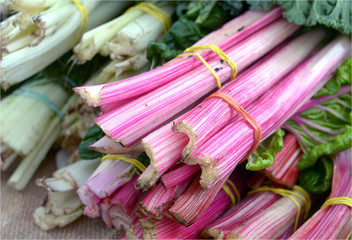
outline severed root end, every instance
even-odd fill
[[[153,148],[149,143],[145,142],[142,139],[142,145],[144,150],[150,159],[150,164],[147,168],[138,179],[136,183],[136,188],[146,190],[153,186],[160,176],[159,177],[159,172],[156,166],[156,157]]]
[[[141,143],[140,142],[136,143],[129,147],[125,147],[120,143],[118,143],[106,136],[105,136],[93,144],[89,146],[89,150],[90,149],[106,154],[112,154],[110,155],[119,154],[129,154],[131,155],[139,153],[144,151],[144,149]]]
[[[203,230],[202,234],[200,235],[206,238],[212,238],[217,240],[221,240],[225,238],[224,233],[220,230],[222,229],[214,229],[210,228]]]
[[[157,229],[156,225],[154,220],[139,220],[140,224],[141,223],[143,230],[143,239],[157,239],[156,233]]]
[[[189,139],[189,141],[186,147],[183,149],[182,154],[182,158],[184,159],[188,157],[195,147],[196,146],[196,142],[198,135],[193,129],[193,126],[184,121],[182,121],[173,125],[172,128],[173,131],[181,132],[187,135]]]
[[[77,87],[73,89],[75,93],[79,94],[83,101],[85,101],[89,106],[93,107],[97,107],[101,101],[102,99],[101,92],[105,85],[106,84],[101,84],[103,85],[97,85],[87,86]]]

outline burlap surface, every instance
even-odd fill
[[[51,177],[53,172],[55,171],[55,163],[53,160],[53,154],[51,153],[46,160],[42,163],[40,167],[25,190],[21,191],[17,191],[9,187],[6,183],[11,173],[13,169],[9,169],[11,171],[3,172],[1,175],[1,231],[0,233],[1,239],[115,239],[120,235],[113,229],[108,229],[100,219],[89,219],[86,217],[82,217],[64,228],[57,228],[47,232],[43,231],[34,223],[33,214],[34,210],[39,206],[43,204],[46,194],[45,190],[34,185],[34,183],[36,178],[44,176]]]

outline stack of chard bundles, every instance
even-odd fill
[[[9,184],[17,189],[23,189],[55,141],[62,147],[57,156],[70,164],[54,172],[52,177],[37,179],[36,184],[49,192],[45,204],[34,211],[34,222],[44,230],[65,226],[83,215],[101,219],[108,228],[115,228],[121,239],[330,239],[349,239],[352,234],[351,208],[352,204],[352,149],[351,42],[350,38],[351,2],[343,1],[334,3],[302,1],[187,1],[180,2],[147,1],[134,5],[130,2],[119,1],[120,16],[102,25],[107,19],[94,25],[99,27],[83,33],[85,14],[80,4],[85,4],[92,18],[101,1],[43,1],[39,8],[24,0],[22,5],[13,0],[7,0],[7,7],[20,11],[0,24],[3,36],[1,71],[3,88],[10,88],[1,102],[1,109],[8,117],[1,120],[1,167],[4,171],[18,159],[24,159],[9,180]],[[15,84],[37,73],[71,48],[73,52],[60,59],[73,61],[71,72],[66,75],[57,70],[57,62],[19,86]],[[32,106],[33,110],[29,117],[11,110],[22,103],[26,107]],[[21,77],[17,67],[24,61],[31,62],[31,70]],[[41,117],[30,129],[24,124],[37,115]],[[32,57],[15,61],[23,52],[31,56],[33,48],[38,49]],[[52,106],[43,109],[43,101]],[[17,118],[24,120],[18,125]]]
[[[99,139],[88,148],[105,154],[99,166],[84,184],[77,191],[80,199],[85,206],[83,214],[92,218],[101,218],[108,227],[114,227],[125,234],[122,239],[196,239],[200,238],[237,239],[328,238],[348,238],[351,234],[351,182],[346,179],[351,179],[351,43],[349,38],[340,34],[332,34],[322,27],[302,31],[301,27],[284,19],[280,8],[275,8],[270,11],[247,11],[206,36],[175,58],[148,72],[120,81],[103,84],[77,87],[73,89],[91,107],[100,107],[101,111],[85,140],[92,144],[93,129]],[[332,192],[319,211],[309,218],[325,200],[322,194],[330,189],[332,180]],[[339,219],[330,227],[332,219]]]

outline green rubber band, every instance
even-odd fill
[[[15,94],[24,96],[32,98],[38,101],[43,103],[53,110],[62,120],[64,119],[64,115],[60,109],[46,96],[43,94],[30,88],[26,87],[22,87],[19,89],[14,91],[13,94]]]

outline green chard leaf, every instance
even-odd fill
[[[79,147],[79,157],[84,160],[92,160],[103,156],[103,154],[90,149],[88,147],[96,142],[100,139],[105,135],[104,133],[98,125],[94,124],[87,132],[80,144]]]
[[[284,141],[283,140],[285,133],[284,129],[280,129],[272,135],[261,143],[257,149],[249,156],[247,166],[246,164],[246,169],[249,170],[254,171],[258,171],[271,166],[274,162],[277,153],[281,151],[283,148]]]
[[[299,185],[309,192],[317,194],[322,193],[330,189],[333,173],[333,163],[330,158],[322,157],[315,165],[308,168],[304,170],[300,173],[298,186]]]
[[[326,1],[318,0],[289,0],[246,0],[252,10],[267,10],[274,6],[281,6],[283,10],[283,16],[289,21],[301,25],[309,26],[322,25],[339,31],[347,35],[351,35],[351,16],[352,10],[351,5],[351,1],[345,0],[330,0]]]
[[[163,39],[163,43],[150,42],[147,49],[147,57],[152,64],[152,69],[174,58],[203,37],[214,30],[220,27],[231,18],[241,13],[245,8],[241,1],[218,1],[202,0],[200,1],[177,1],[176,14],[178,18],[171,27]]]

